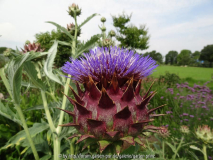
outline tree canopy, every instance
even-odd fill
[[[45,51],[48,51],[52,45],[54,40],[56,39],[60,41],[70,41],[70,39],[66,34],[59,30],[53,30],[50,32],[39,33],[35,35],[37,44],[38,43],[40,43],[41,47],[45,49]],[[57,50],[58,54],[56,56],[55,61],[55,65],[59,67],[63,66],[64,63],[68,60],[71,55],[71,46],[59,45]]]
[[[148,48],[148,42],[149,38],[148,33],[148,29],[146,29],[145,25],[140,25],[140,27],[139,28],[132,24],[128,25],[127,24],[129,21],[130,23],[131,15],[126,15],[124,12],[123,14],[116,17],[117,16],[112,16],[113,20],[113,24],[116,29],[118,33],[116,35],[116,39],[120,42],[119,46],[122,47],[131,49],[135,50],[136,49],[144,50]]]
[[[171,64],[172,65],[177,64],[177,60],[178,52],[176,51],[171,50],[173,51],[169,51],[167,55],[166,53],[165,62],[165,64]]]
[[[157,52],[154,50],[150,52],[146,52],[143,56],[149,56],[153,58],[154,60],[158,62],[158,64],[162,64],[163,62],[163,57],[161,53]]]
[[[180,54],[177,56],[177,61],[179,65],[189,65],[191,62],[191,51],[189,50],[184,49],[186,50],[181,50]]]
[[[199,59],[200,60],[208,61],[209,62],[209,66],[212,67],[213,57],[213,44],[211,45],[204,46],[204,47],[201,51],[201,53]]]

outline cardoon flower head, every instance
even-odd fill
[[[129,80],[133,77],[133,81],[137,81],[146,77],[152,73],[157,66],[156,61],[149,57],[143,57],[138,54],[134,54],[134,51],[122,49],[115,47],[111,47],[110,50],[107,48],[98,48],[94,51],[91,50],[89,54],[84,54],[82,58],[76,59],[70,58],[70,62],[66,62],[62,69],[66,73],[72,76],[72,79],[81,83],[88,82],[90,77],[96,82],[100,83],[103,76],[108,82],[112,80],[114,74],[115,74],[120,85]]]
[[[79,16],[81,14],[81,10],[78,6],[78,4],[77,6],[74,2],[71,6],[69,6],[68,10],[69,8],[68,13],[68,14],[72,16],[73,18],[76,13],[76,16]]]
[[[188,126],[183,125],[180,127],[180,131],[183,133],[188,134],[190,131],[188,127]]]
[[[211,130],[211,128],[207,125],[201,125],[203,126],[199,126],[196,131],[195,133],[196,133],[197,138],[201,139],[203,142],[207,144],[208,143],[213,143],[213,130]]]
[[[158,131],[158,135],[159,135],[163,138],[168,138],[170,135],[170,133],[167,127],[161,127]]]
[[[111,47],[110,49],[106,48],[98,48],[94,51],[91,50],[89,54],[84,54],[83,57],[76,59],[70,58],[70,62],[66,62],[62,69],[66,73],[72,76],[71,78],[77,83],[78,94],[71,88],[75,98],[75,100],[67,96],[69,100],[74,106],[74,112],[63,110],[73,117],[73,122],[61,126],[73,126],[81,133],[73,136],[80,136],[80,137],[77,143],[86,140],[85,144],[89,144],[93,138],[93,143],[97,142],[99,143],[101,152],[110,144],[114,144],[121,147],[116,147],[116,152],[120,153],[122,148],[127,144],[132,145],[136,143],[143,145],[141,138],[143,132],[158,130],[160,127],[148,126],[148,123],[154,120],[150,117],[161,116],[157,114],[151,114],[157,109],[163,106],[148,110],[148,104],[151,99],[157,92],[150,93],[151,86],[144,96],[140,97],[141,82],[143,78],[151,74],[157,66],[156,61],[149,57],[143,57],[133,51],[122,49],[115,47]],[[84,85],[85,91],[83,92],[80,88],[79,83]]]

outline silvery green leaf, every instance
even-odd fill
[[[74,38],[67,29],[54,22],[48,21],[49,22],[46,22],[54,25],[59,29],[61,30],[68,36],[73,40]]]
[[[98,15],[101,15],[96,13],[94,14],[93,14],[90,16],[79,25],[78,28],[80,28],[84,25],[94,17]]]
[[[4,106],[4,104],[0,102],[0,115],[5,117],[11,120],[16,123],[17,123],[22,126],[22,122],[21,121],[17,115],[17,114],[14,113],[9,107],[10,106]]]
[[[194,145],[193,145],[188,146],[192,149],[197,150],[203,153],[203,151],[201,149]]]
[[[37,72],[33,63],[29,61],[27,62],[25,62],[24,65],[24,69],[27,73],[30,79],[34,85],[44,91],[46,90],[46,86],[45,85],[42,81],[42,80],[37,77]]]
[[[76,58],[82,54],[85,50],[87,50],[91,49],[96,46],[96,42],[101,38],[101,35],[99,34],[92,36],[90,40],[89,40],[82,46],[77,50],[77,55],[73,58]]]
[[[10,147],[11,146],[23,143],[25,140],[28,141],[26,138],[27,138],[26,135],[25,131],[23,130],[17,133],[17,134],[10,138],[8,142],[6,143],[7,144],[0,149],[6,149]],[[49,128],[49,125],[46,123],[34,123],[32,127],[29,128],[29,132],[31,136],[32,137],[36,136],[39,132],[40,133]]]
[[[64,82],[60,80],[59,76],[55,74],[53,74],[52,70],[55,57],[56,57],[58,43],[59,42],[55,41],[51,48],[50,48],[48,52],[48,56],[45,62],[44,67],[44,71],[47,77],[48,77],[52,80],[64,86]]]

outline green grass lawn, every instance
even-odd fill
[[[189,84],[193,85],[194,83],[198,84],[202,84],[208,81],[211,81],[207,86],[211,87],[212,89],[213,85],[212,79],[213,75],[213,68],[209,68],[193,67],[185,67],[175,66],[171,66],[161,65],[163,66],[158,66],[155,70],[155,72],[153,72],[152,76],[157,78],[161,75],[165,75],[166,72],[173,73],[177,74],[181,79],[185,79]]]

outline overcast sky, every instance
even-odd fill
[[[52,25],[45,22],[48,21],[53,21],[65,27],[67,23],[74,22],[67,12],[68,6],[74,3],[78,4],[81,9],[82,7],[82,15],[78,18],[78,22],[80,23],[93,13],[97,13],[101,15],[94,18],[83,27],[80,40],[88,40],[92,35],[101,33],[97,25],[101,25],[100,19],[103,15],[107,19],[106,24],[107,32],[112,29],[115,29],[112,24],[112,19],[111,15],[116,15],[120,14],[124,11],[128,14],[132,13],[131,23],[137,26],[145,24],[148,29],[148,33],[150,36],[149,44],[150,48],[141,52],[143,52],[155,50],[159,52],[164,56],[171,50],[175,50],[179,52],[183,49],[188,49],[193,52],[197,50],[200,51],[205,46],[209,44],[213,44],[213,0],[59,0],[0,0],[0,36],[0,47],[6,46],[12,48],[16,47],[21,48],[27,39],[31,41],[35,40],[34,36],[36,33],[50,31],[56,28]]]

